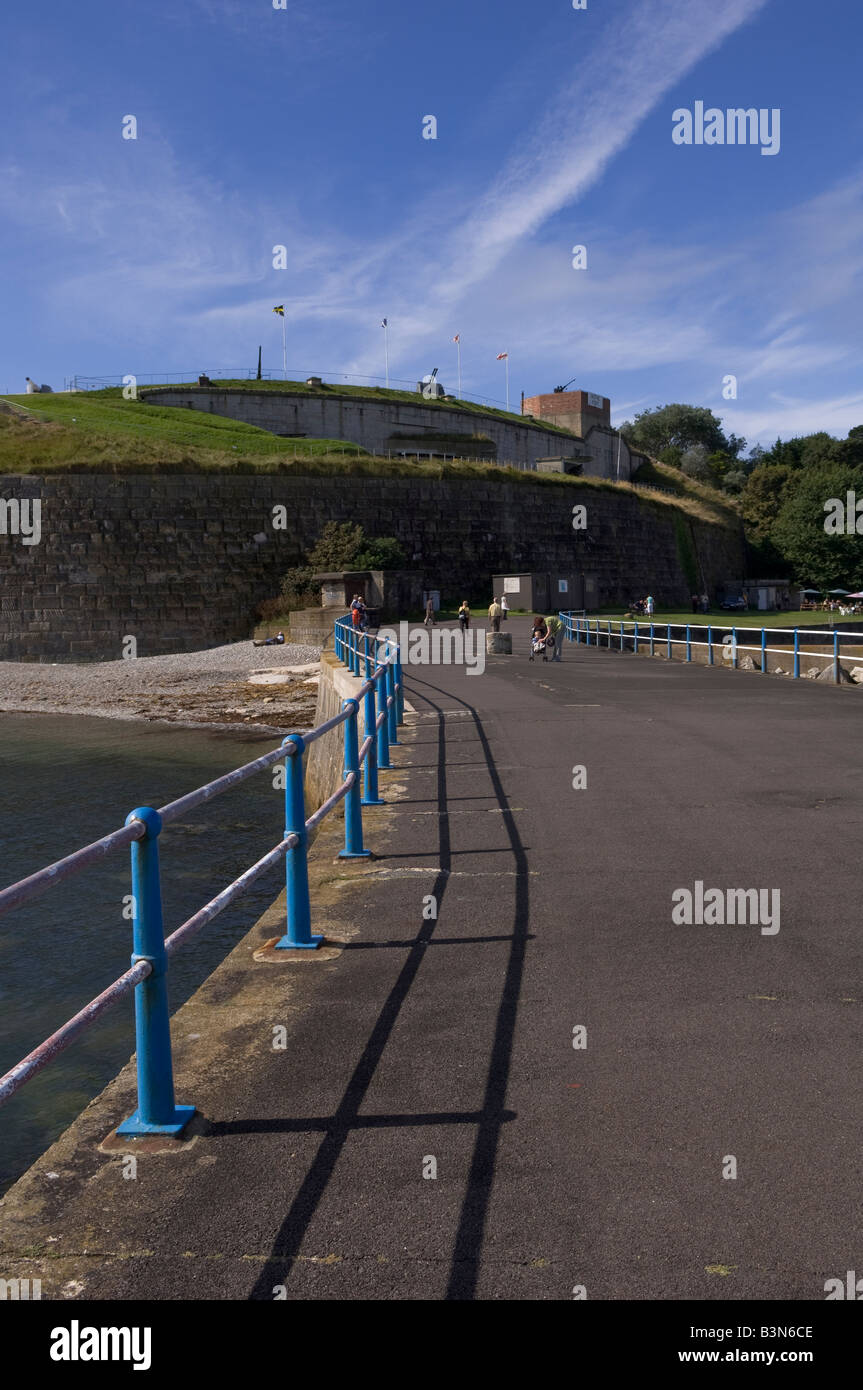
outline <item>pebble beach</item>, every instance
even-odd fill
[[[278,731],[311,726],[317,701],[319,648],[296,645],[255,647],[250,640],[196,652],[85,664],[0,662],[0,712],[63,714],[237,728],[258,725]]]

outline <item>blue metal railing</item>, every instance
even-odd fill
[[[766,627],[742,630],[761,634],[756,645],[747,645],[738,639],[739,630],[734,624],[719,630],[725,635],[715,638],[713,624],[642,623],[640,632],[638,621],[618,621],[614,633],[611,620],[585,617],[572,612],[560,611],[559,616],[568,640],[589,645],[604,645],[611,650],[613,635],[616,640],[615,650],[639,653],[639,644],[649,640],[649,653],[653,657],[659,628],[665,630],[666,658],[672,660],[674,643],[684,648],[686,664],[693,661],[693,647],[706,647],[706,665],[714,666],[714,646],[718,644],[724,653],[729,646],[731,667],[738,669],[740,653],[755,652],[761,657],[755,668],[765,674],[769,673],[768,655],[773,654],[791,658],[791,677],[801,679],[801,654],[831,663],[833,682],[840,684],[841,639],[846,637],[852,647],[863,648],[863,635],[836,630],[802,629],[807,638],[829,637],[829,652],[802,651],[800,641],[801,629]],[[789,645],[784,647],[767,645],[767,632],[789,635]],[[692,626],[707,630],[706,641],[692,637]],[[859,654],[852,651],[846,659],[863,660]],[[674,636],[675,631],[683,635]]]
[[[336,649],[338,657],[359,676],[359,643],[361,638],[365,680],[355,694],[343,701],[341,712],[309,732],[288,735],[277,748],[159,809],[138,806],[120,829],[0,891],[0,916],[34,899],[120,847],[131,846],[133,949],[131,968],[0,1079],[0,1105],[6,1101],[118,1001],[135,990],[138,1107],[117,1129],[122,1135],[180,1134],[196,1111],[194,1107],[175,1103],[167,986],[168,960],[182,944],[241,896],[255,882],[284,859],[286,867],[286,931],[274,949],[315,949],[324,938],[311,932],[311,907],[307,858],[310,832],[344,799],[345,803],[345,845],[340,857],[368,857],[363,840],[362,806],[383,804],[378,792],[378,770],[390,768],[389,747],[397,742],[397,725],[403,722],[404,703],[399,647],[352,630],[349,620],[336,623]],[[283,762],[285,766],[285,828],[283,840],[165,939],[164,935],[158,838],[163,826],[262,771]],[[310,817],[306,818],[303,753],[312,743],[344,725],[344,782]],[[364,740],[359,742],[357,714],[364,700]],[[360,768],[365,782],[360,796]]]

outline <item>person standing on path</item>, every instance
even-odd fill
[[[466,600],[462,602],[457,614],[462,632],[470,628],[470,610]]]
[[[509,606],[506,594],[503,594],[500,601],[502,612],[502,618],[504,622],[508,619]]]
[[[488,615],[492,625],[492,631],[496,633],[500,631],[501,620],[503,613],[502,607],[497,598],[493,598],[492,602],[488,610]]]
[[[550,616],[546,622],[553,653],[552,658],[552,662],[560,662],[562,651],[563,625],[560,619],[555,616]]]
[[[646,615],[650,618],[652,618],[654,614],[654,599],[652,595],[648,595],[645,601]]]
[[[435,626],[434,608],[433,597],[429,596],[426,602],[425,609],[425,615],[424,622],[426,626]]]

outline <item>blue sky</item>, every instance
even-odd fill
[[[390,375],[411,382],[435,365],[449,390],[456,385],[455,333],[461,333],[464,390],[502,401],[505,379],[496,353],[509,350],[513,402],[565,382],[611,396],[615,421],[671,399],[708,405],[751,444],[823,428],[841,436],[863,420],[860,337],[863,248],[863,111],[859,99],[860,7],[848,0],[594,0],[577,12],[569,0],[444,0],[422,7],[395,0],[296,0],[191,0],[130,5],[84,0],[76,6],[14,7],[3,20],[7,54],[17,58],[0,105],[2,316],[0,391],[23,390],[25,374],[59,389],[71,374],[163,373],[253,366],[262,342],[265,367],[281,370],[280,324],[271,306],[286,305],[289,370],[383,375],[383,315],[390,320]],[[696,103],[781,110],[781,148],[774,157],[753,146],[673,144],[672,112]],[[137,118],[138,140],[122,140],[123,116]],[[575,244],[587,246],[587,270],[571,267]],[[723,400],[723,378],[737,376],[737,400]],[[438,119],[437,140],[421,138],[426,115]],[[288,247],[288,269],[271,266],[277,244]]]

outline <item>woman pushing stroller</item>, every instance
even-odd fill
[[[555,643],[555,636],[551,633],[544,617],[539,615],[534,620],[531,638],[531,648],[529,660],[533,661],[537,655],[541,655],[543,661],[548,661],[548,650],[554,651]]]

